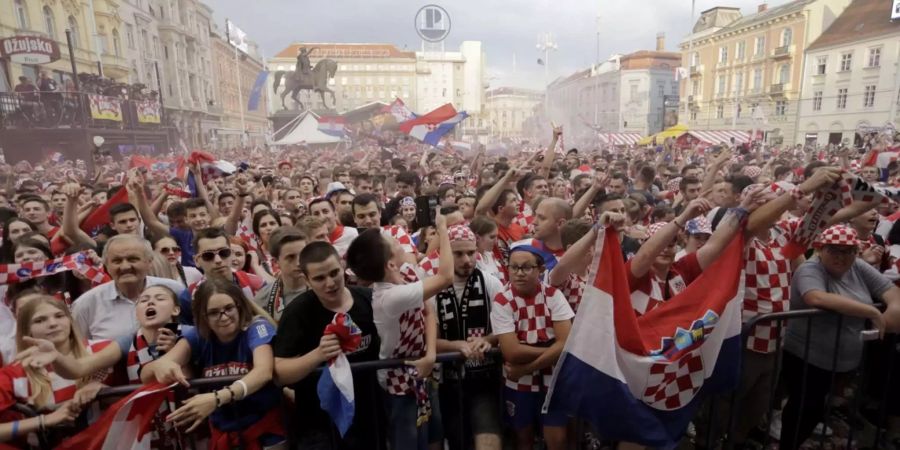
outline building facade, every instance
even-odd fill
[[[414,105],[410,105],[413,109],[422,113],[433,110],[447,103],[452,103],[457,110],[464,110],[474,117],[480,114],[485,100],[485,53],[480,41],[466,41],[461,44],[459,52],[426,51],[417,53],[416,88],[416,101]]]
[[[0,3],[0,38],[27,35],[43,36],[55,40],[59,46],[61,59],[47,64],[33,65],[1,61],[0,91],[11,91],[20,76],[25,76],[33,81],[37,80],[40,71],[46,71],[62,85],[66,79],[71,79],[71,67],[67,42],[66,31],[71,29],[75,63],[78,72],[98,73],[98,67],[102,67],[106,76],[121,81],[127,81],[130,70],[120,41],[117,37],[123,23],[117,12],[118,1],[108,0],[81,1],[67,0],[48,2],[36,0],[11,0]]]
[[[766,4],[759,5],[756,14],[742,16],[737,8],[716,7],[702,12],[691,33],[680,44],[683,66],[688,69],[680,84],[682,122],[692,129],[705,130],[766,130],[769,142],[790,144],[794,141],[803,69],[803,55],[806,48],[821,35],[850,2],[850,0],[795,0],[770,9]]]
[[[565,78],[559,79],[549,85],[547,91],[549,117],[556,123],[565,127],[568,134],[586,142],[594,141],[599,133],[631,132],[646,135],[662,130],[665,112],[663,104],[667,97],[678,97],[675,75],[681,58],[678,53],[666,52],[664,39],[660,36],[657,41],[657,47],[655,51],[644,50],[624,55],[612,55],[608,60]]]
[[[532,122],[535,107],[543,101],[543,92],[511,87],[499,87],[488,91],[485,96],[484,117],[487,124],[476,124],[488,127],[490,136],[497,138],[525,139],[534,137],[533,132],[527,125]]]
[[[846,143],[851,145],[860,143],[861,135],[876,129],[898,129],[897,109],[900,87],[900,22],[891,22],[891,3],[877,0],[854,0],[822,36],[810,45],[806,52],[796,141],[813,145]]]
[[[257,48],[251,44],[249,53],[238,52],[227,40],[226,36],[220,35],[217,31],[213,31],[211,40],[213,65],[215,75],[213,108],[221,108],[221,120],[218,128],[213,129],[213,145],[224,148],[238,146],[242,144],[253,146],[265,144],[265,135],[268,130],[267,107],[266,103],[269,93],[266,89],[262,90],[258,107],[252,111],[248,110],[248,102],[255,80],[264,67]]]
[[[309,43],[296,42],[290,45],[278,53],[267,62],[270,72],[295,70],[298,52],[302,48],[313,49],[310,55],[311,67],[324,58],[335,60],[339,65],[335,78],[329,81],[328,87],[335,92],[335,105],[331,101],[330,96],[326,96],[327,105],[323,104],[319,95],[308,92],[301,92],[299,97],[305,106],[315,110],[332,109],[339,111],[345,111],[375,102],[391,103],[395,98],[400,98],[410,106],[415,105],[416,93],[416,75],[417,61],[415,52],[402,50],[391,44]],[[281,98],[284,79],[277,95],[270,98],[269,105],[270,112],[274,113],[283,109]],[[285,99],[285,105],[289,110],[296,107],[289,95]],[[267,88],[271,93],[273,88],[271,76]]]

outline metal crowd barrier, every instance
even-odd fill
[[[848,434],[845,438],[847,448],[854,446],[860,448],[884,448],[881,441],[885,434],[887,412],[888,392],[892,385],[886,381],[878,399],[876,423],[870,424],[874,429],[874,435],[869,446],[865,447],[853,437],[864,429],[867,421],[860,416],[859,409],[866,394],[867,345],[865,345],[859,370],[860,374],[856,378],[859,382],[849,403],[849,412],[857,417],[850,419]],[[686,437],[681,448],[734,449],[730,434],[734,428],[736,419],[741,409],[734,392],[730,395],[726,393],[723,397],[730,397],[727,430],[716,430],[716,401],[712,398],[707,399],[706,403],[709,420],[705,432],[692,438]],[[840,324],[844,317],[838,314],[824,310],[808,309],[760,315],[752,319],[744,325],[742,339],[745,345],[754,325],[775,322],[779,325],[779,333],[789,320],[806,320],[808,325],[804,348],[803,361],[808,359],[810,348],[811,326],[817,317],[836,316]],[[768,447],[773,439],[769,434],[769,426],[778,402],[778,391],[781,367],[782,339],[777,339],[773,381],[769,391],[770,399],[768,411],[761,424],[765,434],[764,448]],[[830,405],[834,394],[836,376],[833,369],[836,365],[839,347],[835,345],[829,392],[826,402],[822,433],[818,437],[818,448],[830,448],[825,446],[826,433],[832,413]],[[379,444],[372,449],[381,449],[386,440],[383,434],[387,424],[386,412],[378,402],[373,402],[372,411],[356,413],[371,414],[378,421],[372,441]],[[401,359],[359,362],[351,364],[353,372],[358,373],[405,366],[405,361]],[[189,391],[203,391],[230,384],[240,376],[191,379]],[[103,388],[97,396],[98,400],[126,395],[141,387],[140,384]],[[891,356],[888,360],[885,380],[892,380],[899,351],[897,335],[888,335]],[[459,423],[467,418],[462,404],[464,395],[462,383],[455,383],[457,387],[456,398],[440,398],[439,402],[458,401]],[[435,360],[446,365],[461,364],[465,359],[461,353],[440,353]],[[587,449],[587,443],[583,441],[583,430],[591,428],[585,424],[576,423],[576,441],[579,449]],[[17,410],[28,416],[35,415],[34,411],[24,405],[17,405]],[[375,383],[368,383],[377,396],[381,388]],[[804,383],[800,397],[802,412],[806,387]],[[458,438],[462,442],[466,442],[463,433],[465,427],[461,426]],[[489,353],[491,357],[499,357],[499,349],[494,349]],[[840,342],[842,331],[840,327],[836,337],[836,343]],[[702,419],[702,413],[695,418],[694,423],[699,425]],[[502,399],[498,411],[503,412]],[[808,367],[804,365],[804,379]],[[181,401],[188,397],[184,396],[176,400]],[[331,436],[336,443],[338,436]],[[497,389],[503,389],[501,381]],[[192,447],[194,441],[187,439]]]

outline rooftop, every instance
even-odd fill
[[[890,20],[892,3],[881,0],[854,0],[821,36],[809,46],[807,50],[815,50],[852,42],[857,42],[885,35],[900,33],[900,21],[896,22]]]
[[[310,43],[295,42],[276,54],[274,58],[286,58],[295,59],[300,49],[304,47],[316,49],[310,54],[311,58],[407,58],[415,59],[416,55],[414,51],[407,51],[398,49],[395,45],[384,43]]]

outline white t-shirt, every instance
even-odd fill
[[[486,274],[489,274],[498,279],[502,279],[502,274],[500,265],[491,251],[485,252],[479,254],[480,258],[476,263],[476,267]]]
[[[419,281],[414,283],[402,285],[384,282],[377,282],[373,284],[373,317],[381,342],[379,357],[383,359],[390,358],[393,354],[394,350],[398,347],[401,331],[399,319],[402,314],[411,309],[423,307],[427,304],[434,306],[434,299],[429,299],[428,303],[423,304],[423,283]]]

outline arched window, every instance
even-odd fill
[[[792,29],[790,28],[785,28],[782,33],[782,46],[786,47],[791,45],[792,41]]]
[[[68,28],[71,32],[72,38],[72,43],[73,47],[78,48],[80,39],[80,32],[77,21],[74,16],[70,15],[67,20],[68,24]]]
[[[17,24],[20,29],[26,29],[30,28],[29,26],[27,9],[24,0],[14,0],[14,7]]]
[[[112,31],[113,48],[115,56],[121,56],[121,43],[119,34],[118,30],[114,28]]]
[[[780,67],[780,71],[779,82],[785,84],[789,82],[790,80],[790,65],[788,64],[784,64]]]
[[[55,24],[55,19],[52,11],[49,6],[43,6],[43,14],[45,29],[50,38],[55,39],[57,38]]]

